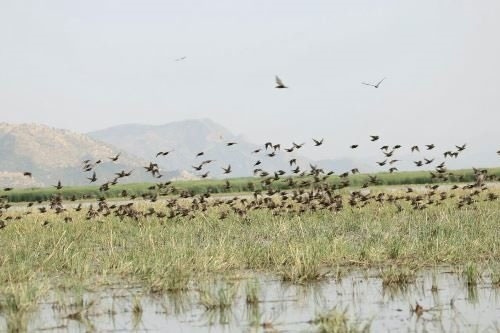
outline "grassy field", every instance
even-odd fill
[[[59,191],[53,188],[43,188],[17,189],[7,192],[0,191],[0,195],[5,195],[10,202],[32,202],[40,200],[45,201],[56,193],[61,193],[64,199],[68,200],[73,197],[78,200],[86,198],[96,198],[100,197],[113,198],[121,197],[124,190],[130,195],[140,196],[142,194],[156,191],[154,183],[137,183],[133,184],[120,184],[110,187],[110,190],[103,192],[99,191],[99,186],[89,186],[65,187]],[[211,193],[235,193],[246,192],[262,188],[259,178],[249,177],[245,178],[237,178],[229,179],[231,186],[229,189],[225,188],[225,180],[208,180],[174,181],[172,184],[179,192],[186,191],[196,194],[204,193],[208,191]],[[376,175],[379,179],[378,186],[397,185],[426,184],[435,182],[428,171],[414,171],[410,172],[386,173],[377,173]],[[460,182],[470,182],[474,180],[474,175],[472,170],[452,170],[454,176],[450,177],[449,182],[457,182],[461,176]],[[349,176],[350,186],[360,186],[368,180],[368,174],[357,174]],[[276,183],[273,183],[271,187],[279,190],[288,189],[289,187],[285,181],[280,181]],[[490,175],[494,175],[500,178],[500,168],[492,168],[488,170]],[[338,176],[332,175],[327,182],[332,183],[337,183],[341,180]]]
[[[351,265],[392,265],[418,267],[443,264],[490,263],[500,259],[500,230],[497,225],[500,220],[500,204],[499,200],[490,202],[482,201],[471,207],[457,209],[455,204],[446,202],[439,206],[416,211],[407,206],[399,213],[393,205],[371,203],[363,209],[349,207],[337,213],[325,211],[307,212],[299,216],[291,214],[275,216],[268,211],[252,211],[244,218],[230,213],[226,219],[219,221],[220,207],[211,208],[206,212],[197,212],[192,219],[177,217],[172,219],[149,217],[140,220],[126,219],[122,221],[115,217],[102,217],[92,220],[85,220],[85,213],[68,212],[73,222],[64,223],[61,216],[35,213],[13,222],[0,231],[0,280],[4,286],[42,281],[55,285],[97,281],[107,283],[114,279],[137,280],[155,290],[183,289],[192,276],[208,273],[224,273],[245,270],[253,270],[277,273],[287,280],[297,282],[320,278],[323,268]]]
[[[371,201],[363,208],[347,206],[338,212],[323,210],[275,214],[272,209],[251,210],[243,217],[229,210],[227,204],[211,206],[205,211],[197,211],[190,217],[159,218],[155,215],[138,219],[128,218],[120,219],[111,215],[87,219],[84,211],[76,212],[71,209],[58,215],[51,211],[42,214],[36,209],[8,213],[12,218],[0,232],[0,315],[6,317],[10,328],[23,327],[27,315],[49,291],[93,289],[110,285],[138,285],[150,294],[190,290],[201,281],[219,276],[227,277],[244,275],[248,272],[273,274],[288,282],[302,284],[318,281],[328,277],[337,277],[352,267],[371,268],[381,267],[383,284],[405,284],[414,279],[415,272],[423,268],[445,265],[463,269],[468,283],[474,283],[484,271],[491,272],[492,280],[500,286],[500,228],[500,200],[487,201],[487,193],[479,194],[474,204],[457,209],[457,200],[461,193],[457,191],[457,198],[444,201],[439,205],[431,205],[426,209],[413,209],[409,202],[402,202],[399,208],[393,204]],[[164,202],[151,203],[140,201],[135,204],[137,209],[146,211],[153,206],[157,212],[166,210]],[[230,211],[225,219],[220,219],[221,211]],[[71,217],[72,221],[64,223],[64,217]],[[346,193],[343,200],[348,200]]]

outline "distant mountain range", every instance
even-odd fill
[[[163,176],[162,180],[198,178],[202,172],[209,171],[209,178],[251,176],[255,167],[271,172],[281,169],[290,173],[289,159],[296,158],[301,169],[309,168],[309,164],[316,164],[326,170],[341,172],[357,167],[365,171],[372,171],[368,164],[361,161],[345,159],[313,161],[300,155],[300,150],[289,153],[284,152],[284,147],[276,151],[276,155],[272,157],[268,156],[274,149],[264,150],[264,143],[255,144],[247,141],[244,137],[235,135],[222,126],[208,119],[196,119],[169,123],[157,126],[134,124],[122,125],[84,134],[37,124],[12,124],[0,123],[0,186],[33,187],[55,185],[59,179],[66,185],[80,185],[89,184],[88,178],[91,174],[82,172],[82,161],[88,159],[92,161],[102,160],[97,169],[98,185],[113,178],[113,174],[122,170],[134,170],[132,177],[125,179],[129,182],[156,181],[151,175],[145,173],[143,167],[151,162],[158,163]],[[203,171],[196,171],[193,167],[205,160],[215,160],[203,167]],[[222,167],[226,167],[230,164],[233,169],[230,175],[223,174]],[[118,162],[113,162],[108,158],[121,152]],[[173,151],[166,156],[156,156],[159,151]],[[22,171],[31,171],[33,178],[23,176]],[[258,148],[263,148],[259,154],[251,153]],[[227,142],[236,142],[235,146],[227,146]],[[262,164],[253,167],[259,159]],[[199,152],[205,153],[201,156],[195,157]]]
[[[210,177],[215,178],[223,177],[222,167],[226,167],[230,164],[232,168],[231,176],[235,177],[252,175],[255,167],[270,171],[282,169],[289,170],[289,156],[298,156],[294,153],[286,155],[281,151],[276,151],[276,156],[272,157],[267,156],[264,150],[258,154],[251,153],[256,149],[263,148],[263,143],[258,145],[247,141],[244,137],[236,136],[224,127],[208,119],[173,122],[160,126],[134,124],[117,126],[94,132],[88,133],[90,137],[110,144],[120,149],[135,155],[142,159],[154,161],[164,170],[185,170],[197,175],[202,174],[193,168],[205,160],[215,160],[203,167],[203,172],[209,171]],[[157,158],[156,154],[161,151],[174,151],[165,157],[161,156]],[[307,158],[299,157],[298,161],[304,165],[310,162]],[[253,166],[258,159],[262,162],[259,166]],[[230,142],[237,142],[232,146],[226,146]],[[201,156],[195,157],[199,152],[205,153]],[[274,149],[268,149],[267,153],[271,153]]]
[[[60,179],[65,185],[77,185],[88,184],[86,177],[91,177],[82,172],[82,161],[88,159],[95,161],[102,159],[103,163],[99,165],[99,173],[102,178],[106,177],[111,178],[113,173],[123,169],[138,168],[145,162],[124,152],[117,163],[113,163],[107,158],[117,154],[119,150],[111,146],[93,139],[87,135],[75,133],[67,130],[55,129],[44,125],[32,124],[13,125],[0,122],[0,186],[46,186],[57,183]],[[25,170],[33,174],[32,178],[21,175]],[[142,177],[133,176],[131,180],[142,181]]]

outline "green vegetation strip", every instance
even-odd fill
[[[5,195],[10,202],[31,202],[41,200],[46,201],[54,194],[59,193],[67,200],[74,197],[78,200],[86,198],[96,198],[100,197],[113,198],[117,198],[121,196],[123,191],[126,190],[128,195],[140,196],[141,194],[154,192],[155,183],[137,183],[133,184],[121,184],[114,186],[110,186],[109,190],[105,192],[99,191],[99,186],[89,186],[65,187],[59,191],[54,188],[43,188],[19,189],[7,192],[0,191],[0,195]],[[251,177],[244,178],[235,178],[229,179],[231,187],[227,188],[224,180],[207,180],[175,181],[171,183],[178,191],[176,192],[188,191],[194,194],[198,194],[207,192],[214,193],[238,193],[251,191],[262,188],[259,178]],[[428,184],[434,181],[428,171],[415,171],[413,172],[383,173],[376,173],[379,180],[378,185],[397,185]],[[450,177],[449,182],[453,183],[459,181],[470,182],[474,181],[475,177],[472,170],[458,170],[452,171],[454,175]],[[350,175],[349,180],[351,186],[360,186],[368,180],[368,175],[364,174]],[[290,188],[286,181],[282,180],[273,183],[271,187],[274,189],[282,190]],[[493,176],[500,177],[500,168],[492,168],[488,170],[488,174]],[[341,179],[333,174],[329,179],[330,184],[339,183]],[[281,179],[285,179],[284,175]]]

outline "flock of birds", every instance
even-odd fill
[[[308,170],[302,170],[297,163],[297,158],[289,158],[288,163],[290,168],[288,172],[283,170],[267,171],[261,168],[262,161],[258,156],[264,154],[272,158],[281,151],[281,144],[267,143],[251,152],[256,156],[253,172],[257,180],[248,183],[249,195],[215,197],[208,189],[205,193],[195,194],[188,190],[179,190],[171,181],[159,182],[149,187],[147,192],[139,196],[128,194],[126,190],[121,191],[122,201],[109,203],[104,194],[124,179],[132,175],[135,170],[115,172],[115,177],[100,184],[99,190],[102,194],[95,203],[84,207],[81,203],[68,206],[64,204],[61,181],[52,186],[57,190],[47,203],[41,201],[28,203],[28,209],[22,215],[8,214],[8,210],[11,206],[6,195],[0,196],[0,229],[5,228],[9,220],[19,220],[35,211],[44,214],[51,211],[58,215],[66,222],[72,222],[71,211],[79,212],[85,209],[87,220],[114,215],[121,219],[128,218],[137,219],[151,217],[171,219],[178,217],[192,218],[197,214],[205,212],[211,207],[219,207],[219,218],[224,219],[233,213],[244,218],[249,211],[263,209],[271,211],[273,215],[290,214],[300,214],[313,211],[324,211],[337,212],[347,207],[362,208],[372,203],[393,205],[398,213],[403,210],[403,201],[410,204],[405,206],[419,211],[434,205],[439,205],[445,200],[456,198],[457,207],[471,206],[480,201],[495,201],[499,196],[488,188],[488,182],[498,180],[496,176],[488,174],[488,169],[473,169],[474,181],[467,184],[439,185],[449,180],[466,181],[462,176],[454,174],[446,168],[446,158],[456,158],[467,148],[466,144],[456,145],[455,149],[442,152],[443,160],[439,165],[434,158],[414,161],[417,167],[434,164],[434,170],[430,171],[431,183],[422,188],[407,187],[405,191],[369,191],[369,187],[380,184],[380,180],[377,175],[367,175],[360,189],[354,189],[344,195],[339,191],[350,186],[350,176],[359,173],[358,169],[354,168],[338,175],[311,164]],[[380,150],[383,160],[376,162],[379,166],[388,166],[391,173],[397,171],[397,152],[402,149],[401,145],[382,145]],[[96,183],[98,179],[98,166],[105,161],[100,159],[95,161],[83,160],[82,169],[90,183]],[[150,162],[143,169],[157,180],[163,177],[158,162]],[[209,172],[202,169],[215,160],[206,159],[192,166],[200,178],[208,178]],[[164,207],[151,206],[142,210],[136,207],[136,198],[156,203],[160,197],[164,198]],[[417,145],[409,147],[412,153],[437,149],[433,143],[422,146]],[[293,143],[283,149],[287,154],[300,149],[307,143]],[[175,150],[168,150],[157,152],[156,158],[167,158]],[[224,176],[232,173],[231,164],[221,167],[221,172]],[[225,179],[223,188],[229,193],[232,187],[230,179]],[[313,146],[318,147],[324,143],[324,139],[312,139]],[[205,152],[201,151],[193,157],[195,161],[205,156]],[[286,88],[282,81],[277,77],[277,88]],[[368,140],[375,142],[381,138],[377,135],[371,135]],[[120,154],[108,158],[112,162],[117,162],[120,158]],[[228,147],[238,144],[237,142],[228,142],[224,144]],[[27,171],[22,174],[27,177],[32,177],[32,173]],[[360,145],[354,144],[349,147],[356,150]],[[14,189],[7,187],[2,190],[8,192]],[[372,86],[378,88],[383,80]],[[74,195],[69,201],[77,201]],[[49,221],[45,220],[42,225],[48,225]],[[283,186],[273,186],[279,183]],[[459,189],[463,191],[453,192]]]

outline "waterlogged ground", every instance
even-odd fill
[[[440,268],[419,273],[411,283],[383,283],[380,270],[356,271],[307,285],[294,285],[269,276],[256,276],[214,280],[192,284],[186,292],[160,294],[146,294],[138,286],[114,286],[94,291],[50,292],[32,313],[26,317],[28,331],[50,332],[125,331],[198,332],[328,332],[337,326],[322,325],[317,318],[342,318],[349,328],[374,332],[500,332],[500,288],[493,285],[487,275],[468,284],[464,274],[445,268]],[[0,331],[8,331],[6,313],[0,314]]]

